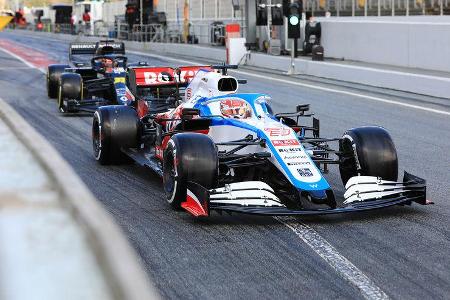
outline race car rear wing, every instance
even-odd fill
[[[102,40],[98,42],[80,42],[70,43],[69,54],[70,60],[73,55],[94,55],[97,49],[107,46],[111,47],[113,51],[111,54],[125,55],[125,44],[122,42],[116,42],[113,40]]]
[[[129,67],[129,77],[131,90],[135,93],[138,87],[152,87],[175,86],[181,87],[186,86],[199,71],[203,70],[208,72],[212,70],[211,66],[184,66],[176,68],[168,67],[151,67],[146,66],[142,67]]]

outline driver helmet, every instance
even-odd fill
[[[239,99],[227,99],[220,101],[220,108],[221,112],[224,117],[240,119],[246,119],[251,117],[251,110],[250,106],[246,101]]]
[[[114,65],[114,59],[111,57],[106,57],[114,53],[114,51],[113,47],[109,46],[105,46],[97,48],[95,55],[98,56],[104,56],[98,59],[99,67],[103,69],[108,73],[113,71]]]

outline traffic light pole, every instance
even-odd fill
[[[301,36],[300,27],[301,29],[300,22],[302,17],[303,7],[297,2],[293,2],[292,0],[289,6],[289,10],[287,16],[288,20],[288,24],[287,28],[288,32],[287,37],[292,39],[291,56],[290,66],[287,72],[288,75],[292,75],[295,74],[295,58],[297,57],[298,47],[298,40]]]
[[[290,66],[287,72],[287,75],[294,75],[295,73],[295,59],[296,55],[297,41],[296,39],[292,39],[292,44],[291,55]]]

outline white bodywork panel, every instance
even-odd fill
[[[185,102],[191,102],[203,97],[212,97],[230,94],[236,93],[239,87],[236,80],[236,89],[232,91],[219,91],[219,80],[225,78],[230,78],[235,79],[234,77],[226,75],[222,75],[221,73],[217,72],[210,71],[210,72],[200,70],[192,80],[189,85],[186,89],[185,98]]]
[[[359,202],[367,200],[381,199],[383,197],[399,194],[406,191],[405,186],[401,183],[390,181],[383,180],[379,178],[371,176],[356,176],[349,179],[345,187],[346,191],[344,194],[344,204],[349,204],[355,202]]]
[[[247,181],[245,182],[233,183],[225,185],[225,187],[211,190],[210,193],[210,202],[216,204],[232,204],[244,206],[264,206],[268,207],[272,206],[285,207],[274,193],[273,189],[270,186],[263,182],[257,181]]]

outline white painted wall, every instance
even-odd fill
[[[324,47],[326,56],[339,59],[352,60],[373,63],[450,72],[450,16],[438,17],[417,16],[417,17],[357,18],[337,18],[319,19],[322,23],[322,43]]]

